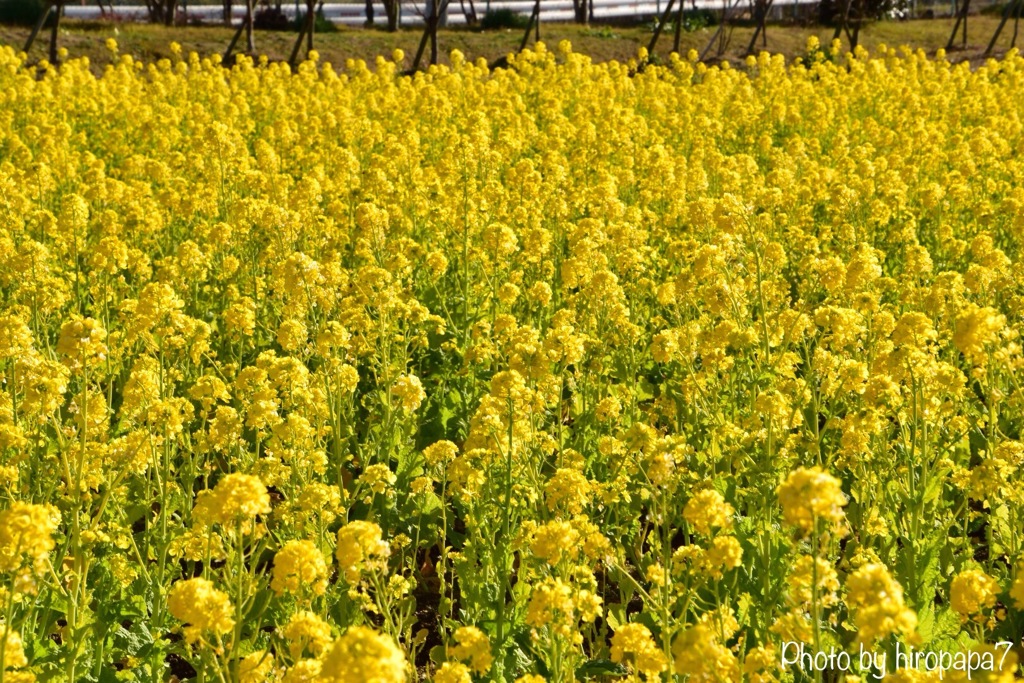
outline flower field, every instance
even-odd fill
[[[1024,362],[1020,334],[1024,305],[1024,59],[1014,53],[974,68],[902,49],[846,54],[811,43],[803,62],[762,55],[729,69],[674,56],[665,64],[595,64],[566,44],[522,52],[496,71],[452,53],[451,65],[402,76],[403,54],[333,67],[312,56],[298,70],[243,58],[231,70],[191,53],[147,65],[119,53],[114,42],[101,77],[82,59],[29,68],[10,47],[0,50],[0,681],[299,683],[686,681],[697,683],[801,681],[1014,681],[1024,628]],[[935,653],[938,668],[899,653]]]

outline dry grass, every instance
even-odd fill
[[[220,26],[167,27],[130,23],[64,21],[59,42],[73,56],[86,55],[99,68],[110,60],[103,43],[109,37],[116,37],[122,52],[147,60],[168,56],[170,41],[178,41],[185,50],[208,54],[223,52],[234,31]],[[575,51],[588,54],[596,61],[616,60],[625,61],[636,55],[638,48],[648,43],[652,35],[649,25],[622,27],[598,26],[588,28],[573,24],[546,24],[541,27],[541,39],[553,46],[563,39],[571,40]],[[321,34],[316,37],[316,47],[324,60],[340,66],[349,58],[362,58],[371,63],[376,55],[390,55],[395,48],[402,48],[410,61],[420,40],[421,30],[407,29],[392,34],[382,30],[341,27],[338,32]],[[865,27],[861,34],[861,43],[870,50],[882,42],[893,46],[908,45],[932,54],[947,42],[953,23],[950,18],[898,22],[878,22]],[[471,60],[481,56],[492,62],[517,49],[522,38],[521,30],[475,30],[462,28],[443,30],[439,33],[439,46],[444,62],[448,51],[458,48]],[[803,51],[808,35],[816,34],[826,45],[832,38],[832,29],[786,25],[772,25],[767,32],[767,44],[758,41],[757,48],[794,57]],[[968,48],[951,51],[950,58],[978,61],[998,22],[997,16],[972,16],[969,23]],[[286,32],[256,32],[257,51],[273,60],[288,59],[295,38],[294,34]],[[725,57],[731,60],[741,59],[750,40],[752,28],[737,25],[732,31]],[[714,27],[682,34],[681,50],[704,49],[715,31]],[[28,34],[28,28],[0,26],[0,43],[22,47]],[[662,34],[655,53],[664,57],[672,48],[672,35]],[[45,56],[47,36],[40,36],[32,50],[31,59]],[[1007,26],[994,52],[997,57],[1009,46],[1011,26]]]

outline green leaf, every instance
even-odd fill
[[[747,592],[743,592],[739,597],[737,604],[737,619],[741,626],[746,624],[750,610],[753,605],[752,596]]]
[[[946,607],[936,615],[936,622],[935,635],[938,636],[952,637],[958,634],[961,630],[961,624],[958,616],[951,608]]]
[[[431,648],[429,652],[429,657],[432,662],[438,665],[440,665],[447,661],[446,651],[443,645],[438,645]]]
[[[116,670],[105,665],[101,670],[101,672],[97,683],[121,683],[120,679],[118,679]]]
[[[1002,551],[1002,544],[998,541],[1005,541],[1014,537],[1009,524],[1009,511],[1007,506],[1004,504],[996,508],[989,516],[989,522],[993,527],[994,546],[991,550],[992,554],[999,555]]]
[[[929,644],[934,636],[936,622],[934,606],[929,605],[918,611],[918,632],[922,640],[921,646]]]
[[[146,652],[153,645],[153,639],[152,635],[144,623],[134,623],[129,630],[120,625],[114,635],[115,647],[130,656],[137,656],[145,650]]]
[[[418,513],[419,512],[424,515],[430,515],[441,508],[441,500],[433,491],[427,491],[424,495],[416,496]]]
[[[928,503],[938,498],[942,491],[944,478],[938,477],[932,477],[929,482],[923,493],[923,502]]]
[[[639,382],[635,386],[636,396],[638,401],[650,400],[654,398],[657,390],[655,386],[645,377],[641,377]]]
[[[535,667],[540,675],[546,677],[549,673],[543,659],[531,656],[531,641],[528,629],[521,625],[514,628],[509,634],[509,638],[512,644],[505,651],[506,671],[511,672],[513,679],[518,677],[519,673],[528,671],[531,667]]]
[[[625,605],[621,604],[614,604],[608,606],[606,617],[606,621],[612,630],[616,630],[627,621],[627,617],[625,613]]]
[[[586,662],[577,668],[576,675],[583,679],[588,679],[601,676],[624,676],[628,674],[628,670],[622,665],[606,659],[594,659]]]
[[[509,670],[517,672],[526,671],[534,662],[535,658],[531,656],[519,646],[510,649],[506,662],[510,663]],[[538,668],[544,668],[542,666]]]
[[[917,593],[914,597],[916,607],[927,605],[933,602],[939,576],[939,557],[941,549],[938,544],[930,543],[917,558],[916,574],[918,578],[918,588]]]

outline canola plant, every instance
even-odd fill
[[[526,50],[497,71],[452,52],[451,64],[404,76],[401,55],[334,68],[313,54],[299,69],[242,57],[231,69],[173,46],[173,58],[143,65],[111,44],[102,70],[81,58],[29,67],[21,53],[0,49],[0,681],[404,682],[773,681],[828,679],[836,672],[797,666],[794,652],[890,655],[888,663],[858,674],[900,683],[1015,680],[1024,613],[1024,375],[1020,334],[1024,303],[1024,60],[1014,52],[976,67],[904,49],[847,54],[812,43],[801,61],[765,55],[711,68],[688,56],[597,64],[563,44]],[[982,666],[935,669],[896,654],[910,650],[953,654]]]

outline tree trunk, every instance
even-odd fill
[[[166,26],[173,26],[175,22],[177,6],[177,0],[166,0],[164,6],[164,22]]]
[[[460,0],[460,4],[462,8],[466,21],[467,25],[474,26],[477,24],[478,20],[473,0],[469,0],[469,6],[467,10],[464,0]]]
[[[50,63],[56,65],[58,62],[58,56],[57,54],[58,48],[59,26],[64,7],[63,1],[55,4],[54,15],[54,19],[51,31],[51,37],[49,49],[49,59]]]
[[[655,28],[651,39],[647,47],[648,53],[653,55],[656,44],[665,25],[668,21],[676,0],[669,0],[664,11],[661,15]]]
[[[298,36],[289,60],[290,66],[294,68],[298,59],[298,55],[302,45],[303,40],[306,34],[312,34],[313,30],[314,15],[311,11],[307,11],[302,24],[300,28]]]
[[[47,19],[56,6],[48,5],[41,15],[31,32],[22,51],[28,54],[38,34],[44,25]]]
[[[390,32],[396,32],[398,29],[398,0],[384,0],[384,6],[387,17],[387,30]]]
[[[684,0],[680,0],[676,18],[676,24],[674,30],[673,53],[679,54],[682,24],[684,17]]]
[[[1015,9],[1014,16],[1014,28],[1010,46],[1011,48],[1015,47],[1018,36],[1019,22],[1021,15],[1021,8],[1024,3],[1022,0],[1017,0],[1014,4]]]
[[[573,0],[574,12],[576,23],[587,24],[588,22],[588,4],[587,0]]]
[[[967,45],[967,34],[968,14],[969,4],[970,0],[964,0],[964,16],[962,34],[962,42],[964,47],[968,46]]]
[[[436,36],[439,14],[445,12],[448,6],[448,0],[432,0],[428,5],[428,14],[426,21],[425,29],[420,42],[413,62],[412,71],[418,70],[428,41],[431,43],[431,64],[436,64],[437,52],[437,43]]]
[[[255,53],[253,26],[254,11],[253,10],[253,0],[246,0],[246,6],[245,29],[248,53],[251,55]]]
[[[967,16],[970,0],[964,0],[957,15],[956,21],[946,46],[947,50],[951,50],[956,39],[956,35],[960,27],[962,21],[963,27],[963,40],[964,46],[966,46],[967,36]]]
[[[1002,17],[983,55],[988,56],[991,52],[997,40],[1009,18],[1012,10],[1015,14],[1020,4],[1020,0],[1013,0],[1015,1],[1005,6]],[[1013,40],[1011,44],[1011,48],[1016,40],[1017,28],[1017,24],[1015,19],[1015,24]]]
[[[307,54],[314,49],[314,37],[316,18],[316,0],[309,0],[307,7],[308,7],[307,11],[312,18],[312,21],[307,22]]]
[[[436,65],[438,61],[437,31],[437,25],[436,27],[437,20],[435,20],[434,25],[431,32],[430,41],[431,56],[430,61],[430,65]]]

